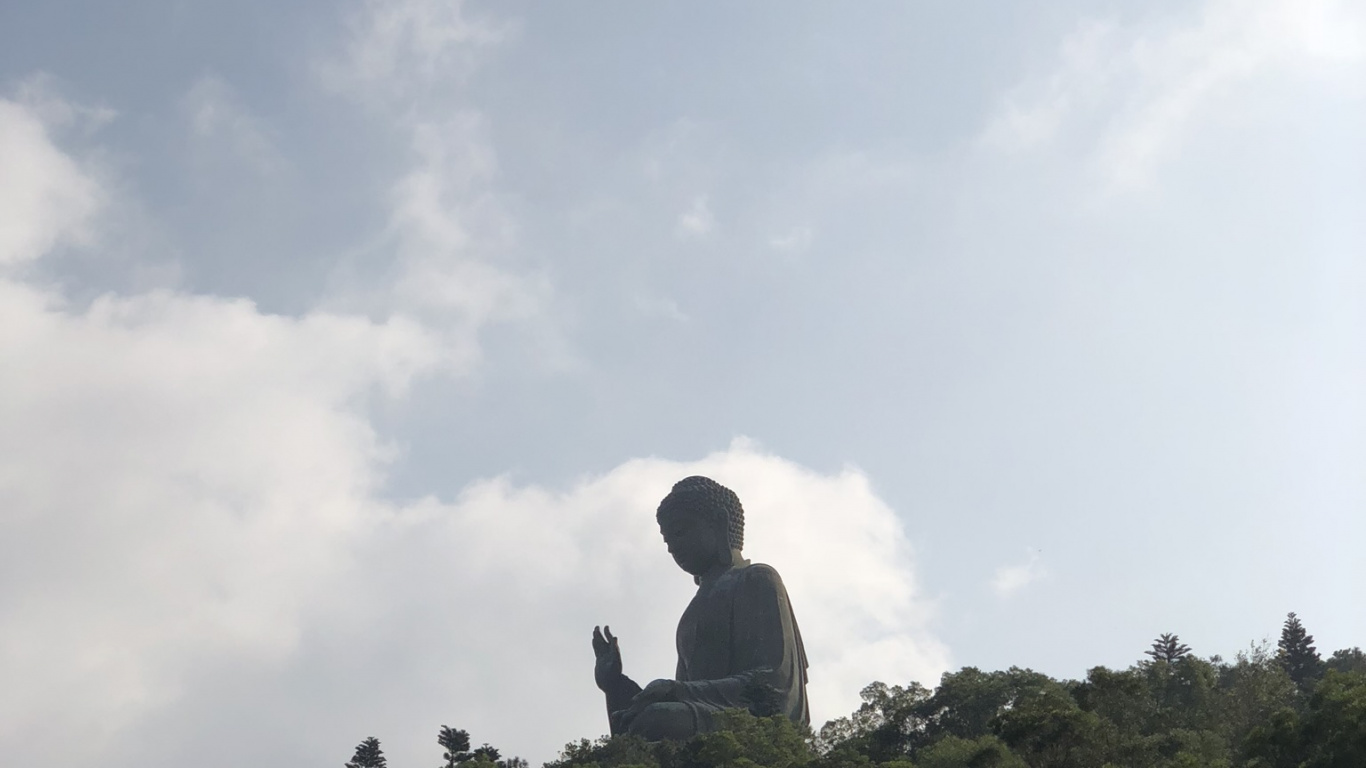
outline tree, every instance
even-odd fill
[[[1302,712],[1286,708],[1274,714],[1267,723],[1253,729],[1243,746],[1250,766],[1273,768],[1358,768],[1366,764],[1366,674],[1355,672],[1344,673],[1332,670],[1317,684]]]
[[[369,737],[359,744],[351,761],[345,764],[345,768],[387,768],[387,762],[380,747],[380,741],[374,737]]]
[[[814,741],[818,751],[825,753],[843,745],[845,752],[853,751],[877,761],[888,761],[904,757],[914,746],[913,742],[923,734],[925,729],[924,708],[930,696],[930,691],[915,681],[906,686],[889,686],[881,682],[874,682],[861,690],[862,706],[848,717],[830,721],[823,726]]]
[[[1316,687],[1310,701],[1307,713],[1303,720],[1302,733],[1307,754],[1306,768],[1355,768],[1366,764],[1366,673],[1340,673],[1335,671],[1328,674]]]
[[[1326,668],[1342,672],[1359,672],[1366,673],[1366,655],[1358,646],[1348,649],[1342,649],[1335,652],[1326,663]]]
[[[915,765],[919,768],[961,768],[966,765],[975,768],[1028,768],[1027,764],[994,736],[982,736],[972,741],[949,735],[919,752]]]
[[[1313,643],[1313,637],[1309,635],[1294,612],[1290,612],[1284,624],[1278,646],[1278,661],[1302,691],[1322,674],[1323,663]]]
[[[1293,707],[1296,697],[1295,684],[1269,651],[1269,643],[1263,641],[1237,653],[1234,664],[1221,665],[1219,676],[1219,696],[1218,709],[1221,729],[1232,746],[1243,745],[1252,729],[1271,723],[1276,713]]]
[[[470,753],[470,737],[466,731],[457,729],[442,725],[438,737],[438,744],[447,750],[442,757],[447,761],[446,768],[451,768],[470,759],[474,756]]]
[[[1162,661],[1173,663],[1186,656],[1191,651],[1190,647],[1180,642],[1177,634],[1163,633],[1152,643],[1151,650],[1143,652],[1144,654],[1152,657],[1154,661]]]

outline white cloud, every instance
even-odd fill
[[[411,162],[386,192],[390,213],[388,229],[370,249],[391,265],[377,280],[371,269],[337,270],[329,306],[381,315],[402,307],[445,336],[453,366],[469,365],[480,353],[476,335],[486,324],[508,320],[531,321],[545,308],[552,292],[544,276],[517,271],[498,261],[516,246],[516,226],[493,187],[498,168],[483,116],[454,98],[478,51],[501,40],[506,30],[489,22],[470,20],[462,2],[431,0],[368,0],[353,18],[343,58],[320,67],[329,84],[382,114],[409,148]]]
[[[567,740],[603,731],[600,699],[592,684],[588,630],[607,621],[623,636],[629,670],[644,680],[672,672],[672,630],[693,586],[666,556],[651,511],[674,479],[701,471],[735,487],[749,510],[748,553],[779,568],[787,580],[811,659],[813,713],[818,720],[848,712],[869,679],[933,681],[947,665],[946,652],[927,629],[931,609],[914,585],[913,557],[898,520],[857,471],[818,474],[742,442],[697,462],[637,459],[562,491],[495,478],[472,484],[455,501],[390,502],[381,494],[385,468],[396,454],[372,428],[365,405],[371,398],[400,395],[414,378],[441,367],[448,352],[440,335],[401,314],[380,321],[324,310],[293,318],[263,314],[249,301],[164,291],[98,298],[84,308],[13,276],[0,278],[0,359],[20,375],[0,377],[0,672],[0,749],[22,764],[326,764],[367,735],[378,734],[397,764],[432,758],[436,725],[451,722],[510,751],[545,759]],[[26,260],[88,226],[98,207],[70,207],[70,193],[46,194],[46,177],[4,191],[32,212],[9,234]],[[0,158],[22,150],[81,200],[100,200],[98,185],[53,145],[33,113],[0,101],[8,132],[0,133]],[[233,750],[203,750],[204,743],[234,744]]]
[[[1138,186],[1150,181],[1158,164],[1178,149],[1189,125],[1215,96],[1275,67],[1292,68],[1311,74],[1328,75],[1336,65],[1353,71],[1366,56],[1366,12],[1357,4],[1331,0],[1208,0],[1193,17],[1160,25],[1120,26],[1110,22],[1085,21],[1062,43],[1057,69],[1047,76],[1026,81],[1012,92],[982,135],[987,145],[1015,152],[1052,143],[1086,147],[1085,154],[1107,183],[1120,188]]]
[[[202,145],[224,148],[235,160],[244,161],[260,173],[269,173],[278,169],[285,162],[269,136],[269,130],[261,119],[251,114],[242,103],[236,91],[227,82],[216,76],[205,76],[196,81],[183,100],[192,138]]]
[[[695,587],[665,553],[652,512],[674,481],[691,474],[706,474],[736,489],[747,509],[746,555],[777,567],[789,589],[810,657],[810,695],[816,724],[856,708],[859,689],[874,679],[933,682],[948,666],[947,652],[928,630],[932,608],[916,587],[914,557],[897,516],[873,492],[866,477],[853,469],[828,475],[802,468],[742,440],[697,462],[636,459],[563,490],[493,479],[472,484],[452,503],[427,498],[406,508],[362,546],[349,582],[333,591],[348,596],[344,629],[332,629],[357,648],[340,652],[339,668],[374,664],[376,677],[401,657],[410,676],[391,683],[407,692],[402,704],[346,705],[331,717],[349,723],[356,740],[373,731],[392,743],[391,753],[419,762],[438,723],[454,721],[480,739],[538,760],[549,758],[567,741],[606,730],[602,700],[591,680],[590,628],[606,622],[621,637],[627,672],[641,682],[672,675],[675,663],[673,631]],[[359,650],[378,640],[385,644],[367,657]]]
[[[325,79],[335,87],[383,103],[406,103],[420,92],[443,82],[460,81],[467,75],[480,49],[505,39],[509,30],[490,21],[471,18],[462,0],[366,0],[352,17],[345,53],[342,59],[325,63],[319,68]]]
[[[715,225],[714,217],[711,211],[708,196],[700,195],[693,199],[689,208],[678,216],[677,231],[680,236],[689,237],[703,237],[711,233]]]
[[[1027,561],[1022,564],[1012,565],[1003,565],[997,569],[991,583],[991,587],[999,598],[1004,599],[1012,597],[1028,586],[1038,581],[1047,574],[1039,559],[1039,551],[1030,549]]]
[[[441,358],[435,336],[399,316],[382,322],[316,311],[298,319],[261,314],[249,301],[163,292],[98,298],[82,310],[70,308],[62,295],[0,276],[0,357],[13,374],[0,378],[0,594],[0,677],[0,741],[24,763],[109,762],[109,741],[184,694],[184,675],[216,656],[275,659],[294,648],[300,629],[297,614],[326,577],[345,563],[349,539],[373,521],[381,468],[388,454],[362,414],[370,393],[396,394]],[[52,144],[36,115],[7,100],[0,103],[0,158],[19,158],[0,195],[27,215],[6,219],[10,260],[35,258],[87,228],[103,196],[94,180]]]
[[[498,268],[480,255],[509,247],[515,238],[513,223],[485,186],[496,170],[496,161],[483,136],[482,120],[476,115],[466,113],[438,122],[421,122],[413,126],[414,166],[395,184],[391,194],[391,232],[399,247],[399,270],[393,289],[399,304],[437,312],[476,325],[492,320],[525,317],[535,312],[545,284]]]
[[[0,99],[0,212],[0,268],[31,261],[58,245],[87,241],[92,218],[102,203],[102,193],[98,185],[48,140],[46,128],[36,112],[17,102]]]

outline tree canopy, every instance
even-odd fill
[[[551,768],[1366,768],[1366,654],[1355,648],[1336,652],[1328,662],[1317,662],[1328,672],[1295,677],[1293,671],[1314,668],[1298,660],[1319,658],[1298,619],[1273,653],[1269,645],[1254,645],[1231,660],[1198,657],[1173,634],[1162,634],[1142,660],[1125,669],[1092,668],[1082,680],[1059,680],[1025,668],[988,672],[970,666],[944,675],[933,690],[914,682],[903,685],[871,684],[863,690],[860,709],[811,733],[781,717],[757,718],[740,711],[729,714],[722,730],[686,741],[651,744],[627,737],[570,743]]]
[[[685,741],[647,742],[629,735],[570,743],[546,768],[1366,768],[1366,654],[1357,648],[1342,649],[1322,661],[1301,621],[1291,613],[1274,650],[1268,643],[1254,644],[1228,662],[1220,657],[1199,658],[1173,634],[1161,634],[1141,659],[1125,669],[1091,668],[1081,680],[1059,680],[1019,666],[995,672],[968,667],[944,674],[933,689],[914,681],[898,686],[876,681],[863,689],[859,709],[812,732],[780,715],[761,718],[741,709],[720,714],[720,729]],[[438,735],[446,768],[528,768],[521,758],[501,759],[499,750],[487,744],[473,750],[468,732],[442,725]],[[386,768],[377,739],[363,741],[347,768]]]

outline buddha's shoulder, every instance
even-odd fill
[[[732,571],[736,578],[744,582],[758,582],[782,585],[782,580],[776,569],[765,563],[751,563],[741,568],[737,568]]]

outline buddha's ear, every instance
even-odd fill
[[[728,567],[733,567],[741,561],[739,550],[732,548],[728,540],[723,540],[722,546],[723,550],[720,561]]]

